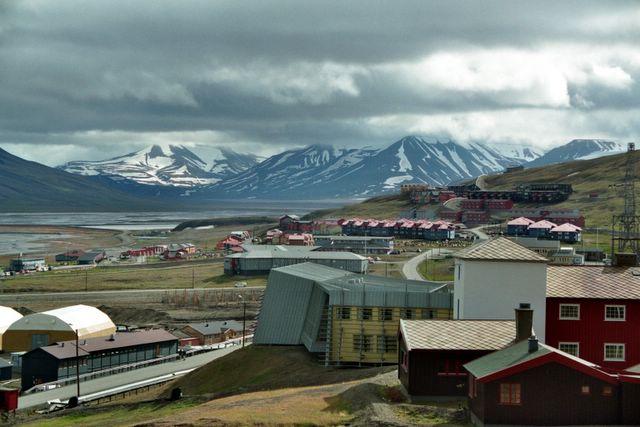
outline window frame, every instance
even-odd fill
[[[498,391],[499,391],[498,401],[500,405],[507,406],[522,406],[522,388],[520,383],[500,383]],[[503,394],[503,389],[504,385],[508,387],[508,400],[503,400],[504,392]],[[517,399],[514,399],[514,393],[517,389]]]
[[[603,350],[604,350],[603,359],[605,361],[615,361],[622,362],[626,361],[626,347],[625,343],[604,343]],[[622,356],[621,358],[613,357],[607,357],[607,347],[611,347],[609,346],[617,346],[622,348]]]
[[[369,307],[359,307],[358,310],[358,320],[368,321],[369,320],[373,320],[373,309]]]
[[[580,320],[580,304],[559,304],[559,320]],[[564,316],[563,317],[562,310],[565,307],[574,307],[578,310],[577,311],[576,317],[572,317]]]
[[[579,356],[580,352],[580,343],[578,342],[559,342],[558,345],[558,349],[572,355],[576,357],[581,357]],[[564,345],[575,345],[576,347],[576,354],[573,354],[561,348]]]
[[[351,320],[351,307],[346,307],[342,306],[337,308],[338,311],[337,316],[339,320]],[[346,317],[345,315],[346,312]]]
[[[416,310],[412,308],[402,308],[400,312],[400,319],[408,320],[412,320],[416,319]],[[408,317],[407,314],[410,313]]]
[[[373,353],[373,336],[368,334],[353,334],[353,351],[360,353]]]
[[[380,308],[379,307],[378,316],[379,321],[393,321],[393,308],[389,308],[384,307]]]
[[[591,389],[590,385],[588,385],[582,384],[580,388],[580,394],[584,396],[591,395]]]
[[[392,354],[397,353],[398,349],[398,340],[396,336],[392,335],[377,335],[377,349],[379,353],[388,354]]]
[[[607,321],[626,321],[626,305],[618,304],[608,304],[604,306],[604,320]],[[611,308],[622,309],[622,318],[616,317],[608,317],[607,309],[608,309]]]

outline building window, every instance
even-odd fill
[[[577,357],[579,356],[579,343],[575,342],[559,342],[559,347],[558,345],[559,350]]]
[[[500,386],[500,405],[521,405],[521,385],[518,383],[501,383]]]
[[[560,314],[559,318],[562,320],[579,320],[580,308],[579,304],[560,304]]]
[[[377,337],[378,341],[378,353],[397,353],[397,336],[385,336],[381,335]]]
[[[604,345],[604,361],[625,361],[625,345],[616,343],[608,343]]]
[[[337,315],[338,319],[345,320],[349,320],[351,317],[351,308],[349,307],[339,307],[337,310]]]
[[[466,376],[467,374],[459,360],[451,360],[445,359],[440,362],[439,369],[437,375],[442,376]]]
[[[605,305],[605,321],[625,321],[625,305]]]
[[[408,371],[408,353],[403,349],[401,349],[400,352],[400,357],[401,365],[405,371]]]
[[[361,320],[371,320],[372,318],[372,309],[370,308],[359,308],[358,311],[358,319]]]
[[[605,396],[612,396],[612,386],[608,385],[604,385],[602,391],[602,395]]]
[[[413,319],[415,314],[413,309],[402,309],[401,312],[401,319]]]
[[[373,337],[370,335],[366,335],[358,334],[353,336],[353,350],[357,352],[372,352]]]
[[[423,309],[422,312],[422,319],[432,319],[436,318],[436,310],[430,309]]]
[[[581,394],[584,395],[589,395],[591,394],[590,387],[589,385],[582,385],[581,388]]]
[[[389,308],[383,308],[379,309],[379,320],[382,321],[389,321],[393,320],[393,309]]]

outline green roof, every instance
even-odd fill
[[[540,357],[545,355],[553,351],[550,347],[540,343],[538,345],[538,350],[534,352],[529,353],[529,342],[525,340],[510,346],[484,356],[464,365],[465,368],[474,376],[479,379],[503,370]]]

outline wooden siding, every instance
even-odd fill
[[[383,307],[367,307],[333,306],[331,313],[331,338],[329,362],[333,364],[397,364],[397,339],[400,317],[407,310],[411,310],[414,319],[451,319],[451,309],[388,307],[391,312],[391,317],[383,320],[382,313]],[[380,341],[381,336],[390,337],[395,343],[395,350],[388,352],[382,350],[385,346]],[[370,319],[360,319],[360,309],[370,310]],[[371,337],[369,343],[358,342],[358,337],[362,335]],[[341,319],[342,310],[348,310],[349,319]]]
[[[478,387],[478,398],[470,398],[470,408],[478,419],[486,424],[537,425],[546,425],[615,424],[619,423],[618,396],[619,392],[618,387],[556,363],[550,363],[493,382],[485,383],[483,388]],[[500,383],[516,383],[521,385],[521,405],[500,405],[499,400]],[[609,396],[603,396],[603,390],[605,386],[611,387],[613,393]],[[590,394],[581,394],[581,386],[589,386]]]
[[[3,350],[6,352],[10,352],[29,351],[33,349],[32,344],[32,335],[48,335],[48,341],[45,345],[49,345],[60,341],[75,340],[76,336],[74,331],[58,331],[36,330],[7,330],[3,336]],[[103,334],[101,335],[93,335],[96,336],[106,336]],[[90,337],[84,336],[81,338],[88,338]]]
[[[632,300],[610,300],[567,298],[547,298],[546,323],[546,344],[558,348],[559,342],[579,342],[579,357],[603,367],[620,370],[640,363],[640,309],[640,301]],[[625,361],[621,362],[604,360],[604,343],[625,343]],[[580,320],[559,320],[559,308],[559,304],[580,304]],[[605,305],[625,305],[625,321],[604,321]]]
[[[467,363],[491,352],[492,351],[450,351],[428,350],[413,350],[408,352],[408,371],[401,380],[410,395],[455,396],[466,396],[468,392],[466,370],[462,366]],[[445,363],[451,372],[453,366],[458,364],[461,373],[466,375],[444,375]]]

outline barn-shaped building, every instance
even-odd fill
[[[108,336],[116,332],[116,326],[105,313],[94,307],[83,305],[76,305],[28,315],[13,322],[7,329],[3,335],[3,350],[11,352],[27,351],[61,341],[75,339],[77,334],[80,339]]]
[[[3,350],[3,336],[8,327],[13,323],[21,318],[22,318],[22,314],[9,307],[0,306],[0,350]]]

